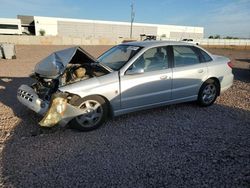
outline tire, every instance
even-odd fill
[[[204,82],[201,87],[198,96],[198,103],[200,106],[204,106],[204,107],[212,105],[216,100],[219,94],[219,85],[213,80],[209,80],[205,82]]]
[[[86,113],[86,114],[78,116],[71,120],[69,124],[70,128],[76,129],[80,131],[90,131],[98,128],[106,121],[108,113],[108,106],[106,102],[102,97],[98,96],[88,96],[90,97],[81,98],[75,101],[73,105],[83,109]]]

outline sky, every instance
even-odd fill
[[[28,15],[70,18],[117,21],[130,21],[131,2],[134,1],[135,7],[135,22],[144,23],[193,26],[199,26],[204,27],[205,37],[218,34],[222,36],[231,36],[245,38],[250,38],[250,0],[71,0],[0,0],[0,18],[16,18],[17,15]]]

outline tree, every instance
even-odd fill
[[[207,38],[212,39],[215,37],[211,35]]]
[[[166,38],[166,34],[162,34],[161,37],[162,38]]]
[[[225,37],[223,38],[225,39],[239,39],[236,37],[227,36]]]
[[[220,39],[221,38],[220,35],[216,35],[215,34],[214,39]]]

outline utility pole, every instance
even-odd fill
[[[130,33],[130,39],[132,39],[133,29],[133,24],[135,16],[134,5],[134,1],[132,1],[131,6],[131,20]]]

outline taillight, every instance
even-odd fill
[[[231,61],[227,63],[230,68],[233,68],[233,65]]]

